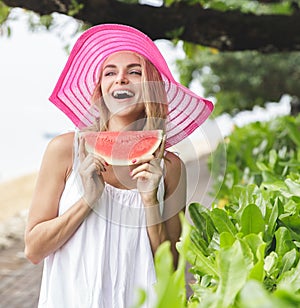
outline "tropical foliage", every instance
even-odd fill
[[[210,9],[222,11],[239,10],[243,13],[251,13],[259,15],[262,14],[290,14],[293,12],[295,4],[300,1],[286,0],[288,1],[260,1],[238,0],[232,0],[228,1],[224,0],[165,0],[161,2],[163,2],[166,6],[170,6],[176,3],[183,2],[188,3],[191,5],[198,3],[205,8]]]
[[[265,102],[278,102],[283,95],[287,94],[293,96],[300,97],[300,89],[299,85],[300,73],[300,52],[281,53],[263,54],[256,51],[232,52],[219,52],[215,49],[193,45],[188,43],[184,43],[185,58],[177,61],[178,69],[180,73],[180,81],[188,87],[192,81],[196,80],[204,87],[204,96],[207,97],[211,96],[216,98],[216,107],[214,114],[228,113],[233,115],[243,110],[251,110],[254,105],[264,106]]]
[[[158,283],[164,292],[159,298],[157,307],[173,307],[252,308],[256,307],[289,308],[300,306],[300,222],[300,139],[299,135],[300,118],[283,117],[267,123],[254,123],[235,130],[229,138],[227,145],[228,157],[228,170],[221,190],[217,192],[217,201],[211,210],[195,202],[188,207],[193,222],[192,226],[182,217],[184,230],[179,247],[181,262],[187,261],[192,265],[191,270],[196,280],[191,284],[193,295],[185,301],[180,294],[185,293],[182,284],[176,283],[179,275],[182,281],[184,274],[181,265],[174,273],[170,269],[167,280],[163,274],[158,274]],[[156,267],[170,268],[172,259],[164,257],[170,254],[165,244],[161,247],[156,258]],[[171,306],[166,299],[170,299],[177,297],[177,306]]]

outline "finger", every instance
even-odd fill
[[[159,165],[158,163],[154,165],[152,160],[151,163],[146,163],[139,166],[133,169],[130,173],[133,179],[138,175],[143,172],[146,172],[150,174],[156,174],[160,175],[162,174],[162,170]]]
[[[88,165],[84,168],[80,170],[81,177],[82,176],[86,178],[91,178],[93,173],[97,172],[97,167],[95,163],[92,163]]]
[[[109,165],[102,157],[98,155],[93,153],[93,156],[95,160],[96,160],[104,166],[109,166]]]
[[[139,172],[132,177],[133,180],[142,179],[142,180],[146,180],[150,179],[151,175],[152,174],[147,171],[141,171]]]
[[[131,161],[132,164],[137,165],[147,163],[154,159],[155,158],[154,155],[150,155],[142,158],[134,159]]]
[[[94,166],[95,167],[92,171],[97,171],[99,175],[100,172],[105,172],[106,170],[106,168],[103,163],[103,160],[101,160],[93,154],[89,153],[81,163],[81,171],[82,169],[84,173],[86,169],[87,170],[90,170],[91,172],[90,166]]]
[[[140,165],[133,169],[130,173],[132,177],[133,177],[137,174],[143,171],[148,171],[149,173],[150,169],[150,164],[148,163],[143,163],[145,164]]]
[[[105,166],[103,164],[98,162],[99,161],[94,161],[95,166],[96,164],[97,171],[101,172],[105,172],[106,170]]]
[[[88,168],[88,166],[92,164],[94,162],[94,158],[90,153],[86,155],[85,152],[84,154],[80,154],[82,155],[81,160],[82,158],[81,164],[81,168],[84,169]]]
[[[106,168],[104,164],[103,160],[100,159],[96,156],[92,154],[88,154],[91,156],[87,159],[87,163],[90,165],[95,165],[96,167],[96,171],[99,172],[105,172],[106,170]]]

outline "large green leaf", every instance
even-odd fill
[[[300,261],[299,261],[296,267],[284,273],[280,279],[279,279],[277,287],[277,290],[286,290],[290,292],[298,292],[299,294],[300,288]]]
[[[296,248],[295,244],[293,243],[292,236],[290,232],[287,228],[283,227],[281,227],[275,232],[276,242],[276,248],[275,250],[278,255],[283,257],[287,252],[295,248]]]
[[[223,232],[228,232],[234,236],[237,232],[236,228],[235,227],[229,218],[226,212],[226,211],[216,208],[214,209],[213,209],[211,213],[211,217],[217,230],[219,233],[220,234]]]
[[[275,201],[273,206],[271,212],[269,219],[267,223],[267,228],[266,232],[267,240],[271,240],[273,238],[276,226],[277,221],[279,214],[279,202],[278,198],[279,197],[275,198]]]
[[[255,204],[248,204],[244,209],[241,216],[241,222],[240,220],[241,228],[241,232],[245,235],[253,233],[257,234],[261,232],[262,233],[264,233],[265,229],[265,224],[264,219],[260,210]]]
[[[293,304],[282,301],[276,297],[271,295],[270,293],[266,291],[262,285],[256,281],[250,279],[245,285],[241,291],[239,295],[238,301],[238,305],[235,307],[242,308],[297,308]]]
[[[240,244],[238,240],[229,248],[221,249],[217,257],[218,266],[220,275],[218,287],[216,293],[217,297],[217,301],[215,307],[221,307],[219,308],[229,307],[234,301],[239,291],[241,290],[245,283],[248,275],[248,271],[246,266],[242,249]],[[202,306],[205,307],[205,305]]]
[[[156,308],[180,308],[184,306],[186,302],[185,279],[186,261],[190,243],[190,235],[191,227],[181,212],[180,217],[182,228],[181,239],[177,244],[177,248],[179,252],[179,259],[176,271],[173,268],[173,259],[170,247],[170,242],[166,241],[160,245],[155,255],[155,266],[157,278],[157,282],[155,286],[157,297]]]
[[[290,120],[291,121],[286,121],[286,127],[288,131],[289,135],[289,136],[298,147],[300,147],[300,138],[299,129],[295,123],[294,121]]]
[[[282,258],[282,265],[281,274],[291,269],[294,265],[296,261],[298,256],[299,256],[299,251],[298,254],[296,249],[293,249],[289,251],[285,253],[285,254]]]

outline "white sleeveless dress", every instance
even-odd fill
[[[131,190],[119,189],[107,184],[102,195],[95,208],[83,222],[67,243],[44,260],[44,264],[39,303],[39,308],[130,308],[136,303],[138,291],[141,288],[147,292],[147,300],[143,307],[153,307],[155,300],[155,294],[153,286],[156,280],[152,251],[145,224],[145,213],[139,192],[135,189]],[[78,169],[79,165],[77,133],[75,133],[73,169],[68,179],[59,204],[59,216],[69,209],[82,195],[83,189]],[[159,186],[158,194],[161,212],[163,208],[164,185],[162,180]]]

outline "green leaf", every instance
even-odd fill
[[[278,159],[278,157],[277,153],[275,149],[271,149],[269,153],[269,165],[272,170],[273,170],[275,166]]]
[[[286,129],[288,130],[289,136],[298,147],[300,147],[300,138],[299,129],[296,124],[291,122],[292,121],[286,121]]]
[[[267,228],[266,233],[268,237],[268,239],[272,239],[273,238],[276,227],[276,223],[279,215],[279,211],[278,198],[276,198],[274,204],[272,208],[271,214],[270,216],[267,224]]]
[[[281,273],[283,273],[291,269],[295,262],[297,258],[297,254],[296,249],[292,249],[285,254],[282,259],[282,266]]]
[[[288,305],[277,298],[273,296],[265,290],[262,284],[253,280],[249,280],[245,285],[239,294],[238,305],[235,307],[244,308],[292,308],[292,305]]]
[[[0,2],[0,25],[6,21],[10,13],[10,8],[7,6],[1,1]]]
[[[137,291],[138,293],[136,303],[130,308],[138,308],[142,307],[142,306],[145,301],[147,297],[146,291],[142,289],[138,289]]]
[[[157,296],[157,299],[155,307],[158,308],[168,308],[166,307],[182,308],[183,302],[183,292],[185,295],[184,282],[183,285],[176,275],[176,271],[174,274],[173,267],[173,259],[172,254],[170,250],[170,241],[166,241],[160,245],[156,252],[155,257],[155,266],[157,278],[156,284],[154,285]]]
[[[282,303],[280,308],[282,307],[287,308],[291,308],[300,307],[300,296],[299,294],[295,294],[293,291],[285,289],[278,289],[274,292],[274,296],[276,296],[276,298],[280,299]]]
[[[241,215],[245,207],[249,205],[250,204],[254,203],[259,207],[260,207],[262,213],[265,214],[265,205],[262,198],[260,189],[254,184],[250,184],[246,186],[245,186],[240,190],[239,203],[240,208],[237,213],[237,215]]]
[[[216,230],[213,223],[212,219],[210,217],[210,213],[205,207],[198,203],[191,203],[188,208],[189,210],[190,215],[193,222],[196,227],[202,235],[204,240],[208,243],[210,242]]]
[[[262,171],[268,171],[270,172],[271,170],[267,165],[262,162],[258,162],[260,161],[256,162],[256,164],[259,170]]]
[[[222,232],[220,235],[220,248],[224,248],[231,247],[233,243],[234,243],[236,239],[235,238],[231,233],[227,232]]]
[[[253,279],[258,281],[263,282],[265,276],[264,267],[264,262],[265,261],[261,260],[257,262],[250,271],[248,277],[249,280]]]
[[[155,256],[155,265],[157,280],[155,287],[157,297],[156,308],[165,308],[170,307],[181,308],[186,301],[185,280],[186,260],[188,256],[191,242],[190,239],[191,225],[187,221],[183,213],[180,213],[180,218],[182,229],[180,240],[176,246],[179,253],[179,259],[176,271],[173,268],[173,257],[170,248],[170,242],[168,241],[161,244],[157,250]]]
[[[80,3],[76,0],[71,0],[70,3],[68,10],[68,15],[70,16],[74,16],[81,12],[82,11],[84,7],[84,4],[82,3]]]
[[[291,195],[300,196],[300,183],[297,183],[289,178],[284,181],[288,188],[291,194]]]
[[[238,293],[244,285],[246,281],[248,275],[248,271],[246,266],[242,249],[238,240],[230,248],[222,249],[220,251],[217,259],[220,275],[220,279],[218,287],[216,292],[217,296],[218,307],[227,307],[233,303]]]
[[[281,279],[280,279],[277,286],[277,290],[287,290],[290,292],[299,292],[300,288],[300,261],[299,261],[296,267],[282,274]]]
[[[268,181],[262,183],[262,187],[268,190],[268,191],[272,191],[279,192],[284,196],[290,198],[288,197],[292,197],[292,196],[286,184],[281,180],[275,180],[272,182],[271,180],[270,182]]]
[[[262,170],[262,178],[264,183],[279,183],[276,185],[281,185],[279,184],[282,180],[281,176],[277,174],[274,174],[273,172],[265,170]]]
[[[161,298],[166,291],[167,290],[170,278],[173,272],[173,259],[172,255],[170,251],[170,241],[166,241],[160,245],[156,252],[155,257],[155,267],[157,278],[157,282],[155,286],[158,298]]]
[[[253,233],[250,234],[240,239],[240,241],[246,263],[249,270],[249,274],[247,279],[255,279],[262,282],[264,278],[265,274],[264,269],[264,260],[266,243],[262,241],[261,236]]]
[[[265,224],[264,219],[260,210],[255,204],[249,204],[249,205],[245,207],[242,213],[241,218],[240,225],[241,223],[241,232],[245,235],[253,233],[257,234],[261,232],[263,233],[265,229]]]
[[[202,207],[202,212],[201,212],[203,219],[204,217],[205,223],[205,233],[207,241],[210,242],[212,239],[216,231],[216,229],[212,220],[210,216],[211,212],[209,211],[204,207]]]
[[[204,275],[205,274],[210,275],[214,277],[218,277],[218,273],[215,265],[212,260],[204,255],[201,250],[198,249],[195,245],[191,244],[190,248],[187,255],[188,260],[195,269],[196,270],[200,272]]]
[[[278,262],[278,256],[276,252],[273,251],[272,250],[270,254],[266,256],[264,264],[264,268],[268,275],[271,276],[275,271],[276,273],[278,272],[277,268]]]
[[[253,234],[246,235],[242,240],[246,242],[250,248],[252,252],[255,257],[254,262],[262,260],[264,260],[265,254],[266,243],[262,240],[260,235],[255,234],[251,233]]]
[[[205,225],[203,216],[201,214],[201,209],[200,211],[201,205],[198,203],[191,203],[188,207],[189,213],[192,220],[195,226],[200,232],[201,233],[205,231]]]
[[[275,250],[279,257],[280,256],[284,257],[284,254],[293,249],[296,248],[295,244],[293,243],[292,238],[290,231],[286,228],[285,227],[281,227],[275,232],[276,242],[276,248]]]
[[[193,231],[192,229],[190,236],[191,240],[198,250],[206,256],[208,255],[207,243],[206,242],[202,237],[198,230],[194,229]]]
[[[217,230],[219,233],[220,234],[223,232],[229,232],[233,237],[237,232],[237,231],[235,227],[229,218],[226,212],[223,210],[216,208],[214,209],[213,209],[211,213],[211,217]]]

